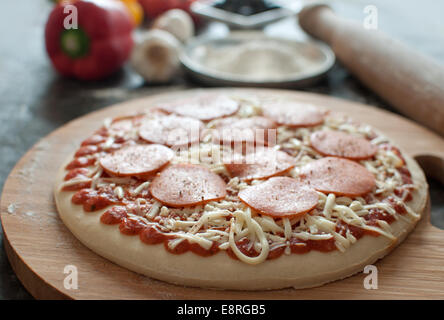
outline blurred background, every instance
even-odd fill
[[[220,21],[228,18],[224,16],[210,17],[211,13],[203,7],[193,12],[190,8],[194,0],[122,0],[128,11],[134,29],[128,31],[136,40],[134,47],[125,53],[129,56],[120,60],[106,76],[92,72],[81,75],[64,76],[60,61],[51,56],[51,49],[45,43],[45,26],[56,3],[48,0],[1,0],[0,5],[0,184],[2,188],[8,174],[19,159],[35,142],[63,124],[86,113],[126,100],[158,93],[210,85],[217,75],[213,74],[209,78],[193,77],[180,66],[179,57],[192,43],[194,48],[205,44],[204,40],[227,37],[231,34],[242,34],[240,26]],[[390,0],[335,0],[327,1],[338,15],[364,23],[369,7],[377,9],[377,28],[382,31],[444,64],[444,21],[442,17],[444,2],[437,0]],[[318,72],[323,76],[297,86],[299,90],[325,94],[372,105],[395,112],[390,106],[364,86],[337,61]],[[311,39],[300,28],[291,10],[296,10],[300,4],[298,0],[282,1],[289,7],[286,12],[281,12],[283,19],[268,16],[270,23],[255,25],[255,34],[262,31],[270,37],[278,36],[303,43]],[[27,299],[32,298],[18,281],[10,267],[2,245],[0,252],[0,299]],[[432,201],[432,224],[444,229],[444,190],[438,182],[430,180]],[[256,11],[268,11],[268,7],[245,8],[251,1],[226,1],[226,8],[250,17]],[[144,50],[151,45],[162,48],[159,62],[155,55],[147,58]],[[79,44],[71,41],[68,34],[65,46],[76,54]],[[188,15],[163,13],[174,8],[181,8]],[[195,72],[201,73],[205,71],[188,61]],[[112,32],[112,26],[96,32]],[[200,48],[191,58],[204,54]],[[218,8],[223,8],[223,1],[217,1]],[[114,21],[112,25],[122,25],[121,21]],[[223,49],[217,46],[215,53]],[[153,33],[153,28],[162,31]],[[99,78],[85,80],[84,77]],[[293,79],[300,79],[300,74]]]

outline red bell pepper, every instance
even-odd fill
[[[46,24],[45,35],[46,49],[54,67],[63,75],[84,80],[95,80],[103,78],[111,74],[121,67],[124,62],[129,58],[133,44],[132,34],[133,24],[132,19],[124,5],[120,1],[112,0],[80,0],[73,2],[62,2],[53,9]],[[67,4],[77,7],[77,28],[65,29],[64,22],[73,11],[63,12]]]

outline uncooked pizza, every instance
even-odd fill
[[[136,114],[103,120],[103,125],[81,143],[59,171],[55,189],[55,198],[60,216],[66,225],[79,240],[95,252],[120,265],[139,273],[175,284],[209,288],[248,290],[313,287],[352,275],[385,255],[404,239],[420,219],[426,205],[427,186],[422,172],[414,161],[378,131],[324,106],[318,106],[280,97],[243,96],[225,93],[198,94],[157,103]]]

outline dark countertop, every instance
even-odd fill
[[[33,144],[52,131],[70,120],[94,110],[125,100],[165,91],[177,90],[197,86],[182,77],[169,86],[149,86],[127,66],[112,77],[102,82],[85,83],[60,77],[53,71],[46,56],[43,37],[44,25],[52,5],[48,0],[26,0],[18,1],[2,0],[0,4],[0,132],[1,139],[0,148],[0,188],[14,165]],[[444,9],[444,2],[429,0],[419,2],[414,0],[374,0],[370,3],[377,6],[380,29],[444,63],[444,21],[441,16]],[[361,85],[341,65],[336,65],[322,82],[306,90],[370,104],[393,111],[390,107]],[[0,299],[28,299],[32,298],[23,287],[12,271],[2,245],[0,251]],[[444,191],[442,185],[430,179],[432,202],[432,223],[444,229]],[[337,13],[343,16],[360,20],[365,19],[364,8],[369,3],[361,0],[352,1],[339,0],[333,2]]]

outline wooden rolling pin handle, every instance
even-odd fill
[[[361,82],[378,94],[400,112],[404,114],[444,136],[444,67],[430,58],[426,57],[397,41],[376,30],[368,30],[358,23],[342,19],[335,15],[329,7],[324,5],[306,7],[299,15],[299,23],[304,30],[311,35],[326,42],[331,46],[337,57]]]

